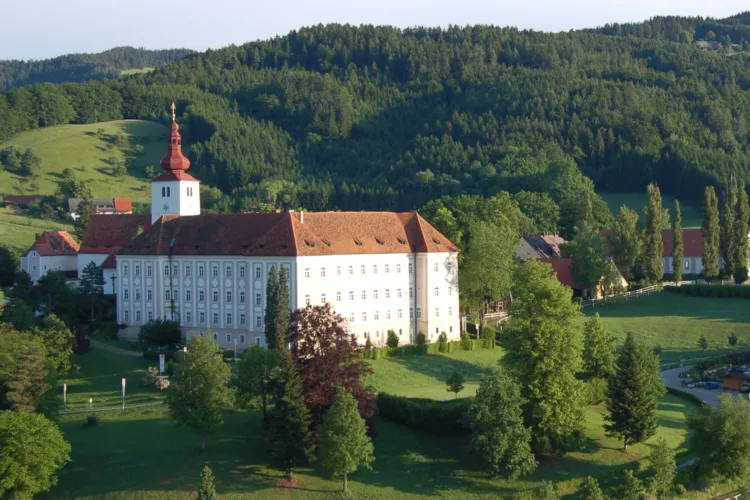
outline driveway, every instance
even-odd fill
[[[720,389],[710,390],[699,388],[692,388],[682,387],[681,383],[684,379],[679,378],[679,374],[690,369],[692,367],[690,366],[681,367],[663,371],[662,376],[666,386],[672,388],[691,394],[699,398],[713,408],[718,407],[718,397],[723,394],[737,395],[742,395],[736,391],[731,391]]]

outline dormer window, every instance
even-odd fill
[[[355,238],[354,240],[357,245],[357,246],[361,247],[363,246],[363,242],[360,240]]]
[[[375,239],[378,244],[382,246],[385,245],[385,244],[384,240],[376,236]]]

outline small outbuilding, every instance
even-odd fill
[[[730,390],[738,390],[748,381],[748,377],[744,373],[742,370],[737,369],[733,369],[722,378],[722,388]]]

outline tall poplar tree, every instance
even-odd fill
[[[744,183],[740,183],[737,189],[738,191],[736,213],[736,219],[734,227],[736,233],[735,240],[735,263],[734,278],[737,283],[742,283],[748,279],[748,256],[749,246],[748,235],[750,219],[750,208],[748,205],[748,195]]]
[[[581,371],[583,344],[578,320],[580,313],[578,306],[572,302],[572,291],[560,283],[553,274],[549,265],[535,261],[527,261],[517,269],[511,309],[511,322],[501,340],[506,353],[502,361],[514,378],[521,384],[525,425],[531,429],[533,449],[539,453],[560,452],[572,448],[571,438],[577,436],[582,421],[583,391],[582,382],[575,376]]]
[[[620,211],[614,222],[614,236],[610,242],[613,259],[617,267],[627,281],[630,279],[631,271],[639,259],[643,250],[643,236],[638,224],[639,220],[638,213],[624,205],[620,207]]]
[[[659,188],[654,184],[650,184],[647,189],[648,193],[648,202],[646,206],[644,215],[645,223],[643,257],[643,270],[646,278],[650,283],[655,283],[662,279],[663,275],[663,264],[662,260],[663,250],[663,243],[661,231],[666,225],[665,212],[662,205],[662,199]]]
[[[277,299],[279,287],[279,281],[276,267],[272,266],[269,272],[266,287],[266,304],[264,318],[266,346],[270,349],[276,348],[277,332],[277,324],[276,320],[277,308]]]
[[[707,186],[705,189],[703,212],[703,223],[701,229],[704,246],[703,264],[704,268],[704,275],[709,279],[717,277],[719,273],[720,230],[719,221],[718,201],[713,186]]]
[[[673,249],[672,253],[673,273],[673,281],[677,282],[682,281],[683,275],[683,270],[682,261],[684,254],[684,246],[682,226],[681,208],[678,200],[675,200],[675,211],[673,219]]]
[[[287,349],[287,334],[290,322],[290,308],[289,304],[290,300],[288,280],[289,282],[289,273],[287,268],[283,266],[280,269],[278,286],[275,299],[275,311],[274,315],[276,338],[276,348]]]
[[[658,357],[643,344],[637,341],[632,333],[628,333],[626,340],[617,361],[615,376],[610,377],[607,393],[607,411],[605,428],[607,435],[622,438],[625,451],[629,445],[642,442],[654,435],[658,426],[656,412],[658,405],[658,399],[665,391],[660,371]]]
[[[586,321],[584,328],[584,352],[583,357],[584,369],[590,376],[605,379],[611,376],[615,370],[615,337],[607,330],[598,313]]]
[[[724,262],[725,270],[731,274],[736,266],[736,229],[735,231],[737,196],[737,187],[736,183],[733,179],[725,186],[723,203],[720,215],[720,255]]]

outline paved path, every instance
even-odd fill
[[[137,352],[128,350],[109,345],[101,342],[94,339],[90,339],[91,345],[97,348],[108,351],[115,354],[134,357],[142,357],[144,354]]]
[[[735,391],[731,391],[720,389],[710,390],[699,388],[692,388],[682,387],[681,383],[683,379],[679,378],[679,374],[690,369],[691,365],[663,371],[662,376],[666,386],[691,394],[699,398],[713,408],[718,407],[718,397],[723,394],[728,394],[736,396],[741,396],[743,395]]]

